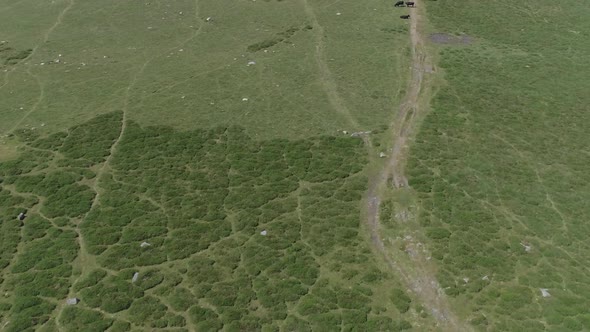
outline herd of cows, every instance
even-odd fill
[[[397,7],[415,7],[415,2],[411,2],[397,1],[394,6]],[[409,19],[410,17],[410,15],[401,15],[400,18],[403,19]]]

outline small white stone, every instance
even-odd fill
[[[242,101],[247,101],[250,99],[246,98],[242,98]]]
[[[265,236],[267,235],[267,231],[265,230],[264,230],[260,232],[260,235]]]
[[[132,278],[132,283],[134,283],[138,280],[139,274],[138,272],[135,272]]]
[[[541,293],[543,297],[550,297],[551,295],[548,291],[548,289],[542,288],[540,288]]]

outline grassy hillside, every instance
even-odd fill
[[[285,140],[253,141],[238,127],[178,132],[166,127],[141,127],[131,121],[120,139],[122,113],[115,111],[64,132],[38,139],[32,130],[19,131],[19,137],[27,143],[19,159],[0,163],[2,220],[2,277],[0,311],[6,332],[30,329],[119,331],[167,328],[172,331],[247,330],[330,330],[341,326],[348,330],[402,330],[412,327],[411,322],[429,324],[427,317],[414,317],[413,303],[395,277],[375,260],[360,226],[360,201],[367,183],[363,170],[366,159],[362,141],[355,138],[336,138],[327,136],[291,141]],[[65,298],[80,298],[76,306],[65,305]],[[23,210],[28,215],[23,222],[14,218]]]
[[[179,129],[204,128],[219,125],[240,124],[256,137],[302,137],[345,130],[373,129],[389,119],[398,99],[406,72],[401,61],[407,43],[404,23],[396,20],[388,2],[377,0],[362,2],[346,1],[335,3],[324,1],[233,1],[228,0],[166,1],[110,1],[64,0],[42,3],[27,0],[11,3],[5,1],[0,8],[0,41],[22,55],[32,53],[25,58],[6,61],[0,51],[0,98],[1,132],[7,133],[19,127],[27,126],[46,131],[63,130],[103,113],[125,109],[130,119],[143,124],[167,124]]]
[[[479,330],[500,331],[589,330],[590,322],[586,304],[590,291],[588,276],[588,243],[590,207],[590,191],[588,135],[590,92],[589,70],[590,64],[589,22],[590,10],[583,3],[573,1],[557,2],[543,0],[514,2],[502,1],[427,2],[432,33],[469,36],[470,42],[436,45],[446,83],[438,93],[413,147],[409,168],[410,184],[418,193],[421,208],[419,220],[431,241],[430,250],[439,267],[438,279],[448,295],[456,298],[455,307]]]
[[[342,329],[352,331],[435,329],[432,321],[396,276],[372,253],[361,219],[371,151],[363,140],[341,131],[373,130],[375,146],[398,106],[407,73],[407,29],[385,1],[232,0],[158,1],[4,1],[0,6],[0,257],[0,329],[4,331],[142,331],[154,329],[172,331],[298,331]],[[66,305],[67,298],[79,298],[77,305]],[[26,212],[24,221],[16,217]]]

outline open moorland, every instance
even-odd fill
[[[304,331],[308,330],[389,331],[412,329],[435,330],[435,323],[396,272],[388,268],[372,248],[363,221],[365,194],[381,144],[388,145],[387,125],[393,120],[407,83],[409,58],[408,23],[398,19],[389,2],[379,1],[231,1],[227,0],[155,1],[6,0],[0,4],[0,288],[0,329],[4,331],[218,331]],[[370,137],[351,137],[352,132],[372,132]]]
[[[587,307],[590,290],[588,244],[590,208],[590,177],[588,171],[590,152],[588,144],[590,74],[589,7],[580,2],[531,1],[495,1],[427,2],[427,9],[430,26],[426,35],[438,57],[439,70],[443,80],[411,149],[407,171],[417,201],[405,194],[406,204],[412,207],[432,259],[437,267],[437,278],[458,314],[476,330],[499,331],[580,331],[590,329],[590,317]]]
[[[588,135],[590,92],[589,6],[573,1],[420,1],[415,8],[398,8],[384,0],[187,0],[175,1],[3,0],[0,9],[0,331],[472,331],[582,331],[590,329],[587,241],[590,191]]]

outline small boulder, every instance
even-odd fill
[[[77,298],[69,298],[66,300],[66,304],[69,305],[75,305],[81,301]]]

